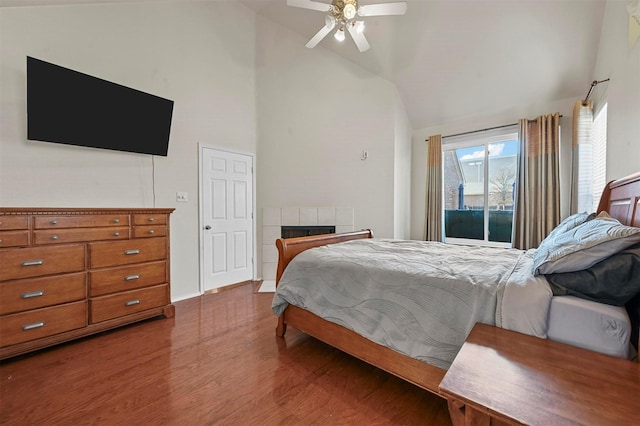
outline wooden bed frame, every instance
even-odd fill
[[[422,361],[412,358],[369,340],[346,328],[323,319],[299,307],[289,305],[279,318],[276,333],[280,337],[284,337],[287,324],[332,346],[433,393],[440,395],[439,385],[447,371]],[[598,213],[605,210],[613,217],[628,225],[640,227],[640,172],[633,175],[609,183],[603,192],[598,209]],[[338,234],[329,234],[276,240],[279,257],[276,280],[277,285],[287,265],[296,255],[309,248],[357,239],[374,237],[369,229],[353,232]]]

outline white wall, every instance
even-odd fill
[[[255,14],[236,2],[165,2],[91,5],[0,8],[0,206],[11,207],[176,207],[171,220],[172,300],[199,294],[198,155],[198,143],[249,153],[256,153],[255,82]],[[26,59],[28,55],[175,101],[168,158],[29,141],[26,137]],[[190,198],[189,203],[176,203],[176,191],[187,191]]]
[[[596,111],[605,98],[608,104],[607,143],[607,181],[613,180],[640,171],[640,40],[633,47],[629,47],[628,26],[629,17],[626,10],[626,1],[609,0],[606,6],[597,58],[593,79],[599,81],[610,77],[610,82],[597,85],[593,92],[594,107]]]
[[[410,239],[411,214],[411,165],[412,143],[412,127],[399,94],[395,98],[395,141],[394,164],[394,233],[393,237],[399,239]]]
[[[259,208],[294,207],[320,207],[329,206],[354,208],[354,229],[371,228],[377,237],[394,237],[394,202],[396,145],[409,144],[410,132],[406,115],[399,100],[395,86],[334,54],[321,46],[311,49],[304,48],[306,40],[281,26],[258,17],[257,68],[257,110],[258,124],[257,191]],[[363,149],[368,151],[368,160],[361,160]]]

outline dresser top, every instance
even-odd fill
[[[79,215],[90,214],[94,215],[105,214],[171,214],[176,208],[81,208],[54,208],[0,207],[0,215]]]

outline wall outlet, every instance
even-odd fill
[[[176,201],[179,202],[188,202],[188,193],[186,192],[177,192],[176,195]]]

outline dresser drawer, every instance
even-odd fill
[[[28,229],[28,216],[24,215],[20,215],[10,216],[0,215],[0,230],[11,230]]]
[[[35,216],[34,229],[68,228],[75,228],[77,227],[84,228],[114,226],[129,226],[129,215],[72,215],[68,216]]]
[[[146,262],[156,260],[164,260],[167,256],[167,242],[166,238],[151,238],[112,242],[89,243],[90,261],[90,266],[92,269],[105,267],[125,265],[129,264]]]
[[[156,237],[167,236],[167,228],[165,225],[161,225],[157,226],[155,225],[153,226],[135,226],[133,229],[133,237],[137,238]]]
[[[167,295],[168,289],[168,285],[165,284],[141,289],[128,291],[111,295],[90,299],[90,322],[95,323],[124,316],[149,309],[160,307],[169,303]]]
[[[11,247],[29,246],[29,230],[16,230],[14,231],[0,231],[0,248]]]
[[[167,282],[167,265],[165,260],[161,262],[157,262],[137,264],[128,266],[91,271],[89,275],[90,291],[90,296],[97,296],[159,284],[163,284]]]
[[[7,346],[32,340],[84,327],[87,325],[87,305],[86,301],[82,301],[15,314],[0,317],[0,346]]]
[[[122,240],[129,239],[129,227],[104,227],[102,228],[76,228],[55,230],[51,229],[34,231],[36,245],[53,244],[106,240]]]
[[[0,283],[0,315],[18,312],[75,301],[81,300],[86,298],[86,273],[74,273],[76,274],[61,275],[50,277],[33,278]]]
[[[84,245],[70,245],[66,246],[25,248],[0,250],[0,281],[41,276],[46,275],[83,271],[85,266],[85,249]],[[151,239],[146,241],[155,241]]]
[[[133,224],[137,226],[142,225],[167,225],[167,215],[163,214],[133,214]]]

